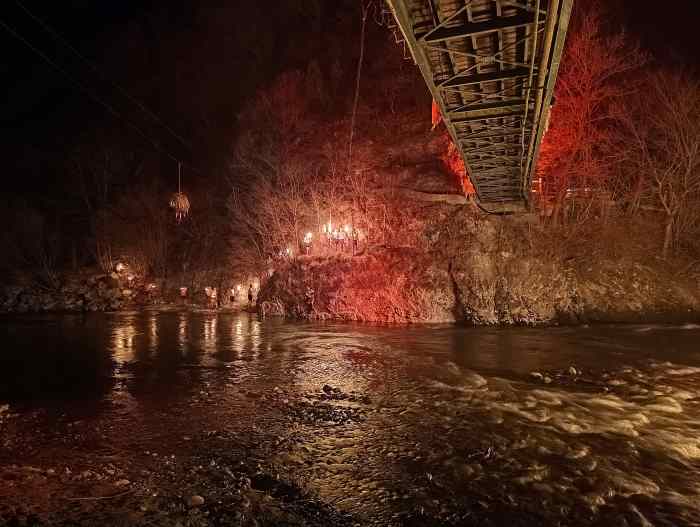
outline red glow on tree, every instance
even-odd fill
[[[431,121],[433,130],[439,125],[442,119],[440,109],[435,100],[432,101],[431,116]]]
[[[448,133],[444,130],[443,134],[444,142],[444,153],[440,156],[447,168],[459,184],[465,195],[473,195],[475,191],[466,170],[464,162],[459,151],[451,139]],[[442,116],[438,104],[433,99],[431,115],[432,130],[435,130],[442,121]]]
[[[459,151],[452,141],[449,135],[445,132],[445,139],[446,145],[445,152],[442,156],[443,161],[450,172],[457,180],[465,195],[471,195],[475,193],[474,188],[467,173],[464,162]]]
[[[555,203],[555,210],[559,209],[564,198],[584,189],[604,190],[614,175],[620,136],[620,127],[616,117],[617,107],[629,90],[629,74],[643,64],[644,58],[637,46],[630,42],[624,33],[610,34],[603,29],[604,14],[599,4],[593,4],[580,14],[570,31],[556,86],[555,101],[550,113],[549,128],[542,141],[537,170],[538,176],[542,178],[542,198]]]

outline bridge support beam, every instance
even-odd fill
[[[530,188],[562,52],[573,0],[386,0],[404,37],[407,46],[443,116],[443,120],[454,143],[458,146],[478,198],[484,206],[520,201],[522,207],[528,207]]]

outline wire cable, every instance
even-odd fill
[[[125,88],[105,75],[89,60],[85,57],[68,41],[47,23],[29,10],[21,1],[15,0],[15,3],[30,17],[36,22],[55,39],[61,42],[86,64],[95,73],[118,90],[126,98],[154,119],[182,144],[191,150],[191,144],[179,134],[176,132],[155,113],[147,107],[140,101],[129,94]]]
[[[0,26],[2,27],[15,38],[20,41],[51,66],[64,76],[95,102],[101,105],[113,116],[121,120],[140,135],[160,153],[165,155],[176,163],[182,163],[178,157],[166,150],[147,134],[125,117],[112,106],[93,93],[85,84],[76,79],[68,72],[16,31],[4,21],[0,19]],[[201,172],[191,165],[187,163],[183,163],[187,165],[195,172],[201,174]]]

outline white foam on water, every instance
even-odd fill
[[[695,399],[699,395],[688,390],[684,390],[680,389],[681,390],[674,390],[672,396],[677,399],[685,401],[686,400]]]
[[[617,386],[626,385],[627,383],[626,381],[619,379],[612,379],[608,381],[607,380],[607,384],[613,386]]]
[[[666,374],[680,376],[697,374],[700,373],[700,367],[692,367],[686,366],[688,367],[676,368],[672,368],[665,371]]]
[[[638,520],[640,525],[640,527],[654,527],[654,526],[637,508],[637,507],[632,504],[630,504],[629,509],[634,513]]]
[[[562,406],[563,404],[561,397],[557,393],[552,391],[540,390],[532,390],[531,395],[537,400],[541,403],[550,406]]]
[[[678,401],[672,397],[666,396],[660,396],[655,399],[653,403],[645,406],[644,409],[647,411],[654,411],[668,413],[674,413],[678,414],[683,412],[683,408],[679,401]]]
[[[577,445],[576,447],[572,447],[567,454],[568,459],[580,459],[585,457],[590,454],[590,447],[583,445]]]
[[[623,410],[629,406],[628,404],[618,397],[613,395],[602,396],[592,397],[586,401],[588,405],[596,406],[600,406],[612,409]]]
[[[653,480],[629,469],[623,470],[610,466],[606,467],[606,477],[612,484],[614,493],[625,497],[629,497],[633,495],[644,495],[653,497],[661,491],[660,486]]]
[[[615,496],[645,495],[657,500],[670,500],[700,516],[700,368],[666,362],[653,364],[650,370],[641,371],[630,367],[614,373],[610,381],[601,380],[600,391],[592,393],[554,383],[544,387],[535,380],[529,384],[497,378],[485,378],[473,372],[461,372],[459,386],[433,383],[442,390],[458,390],[467,396],[456,402],[495,417],[487,422],[500,424],[498,430],[522,430],[526,437],[510,443],[506,454],[510,467],[522,467],[526,471],[517,475],[516,482],[547,492],[554,480],[575,490],[578,479],[585,474],[594,484],[594,490],[578,494],[578,498],[593,508],[599,507]],[[540,462],[553,456],[561,456],[565,461],[548,466]],[[640,463],[641,455],[658,461],[652,466]],[[648,518],[636,514],[639,525],[650,525]],[[616,393],[602,392],[605,386],[611,387]]]
[[[477,388],[485,386],[487,383],[486,379],[482,376],[472,371],[465,371],[461,377],[461,380],[466,384],[470,386],[477,387]]]
[[[461,375],[461,370],[459,366],[455,363],[451,361],[448,361],[445,365],[446,368],[448,372],[454,375]]]

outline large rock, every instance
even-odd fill
[[[265,285],[258,296],[258,305],[265,314],[282,314],[294,318],[354,320],[361,321],[402,323],[417,322],[454,322],[454,299],[447,270],[425,255],[411,251],[385,251],[368,256],[321,259],[300,259],[277,271]]]

